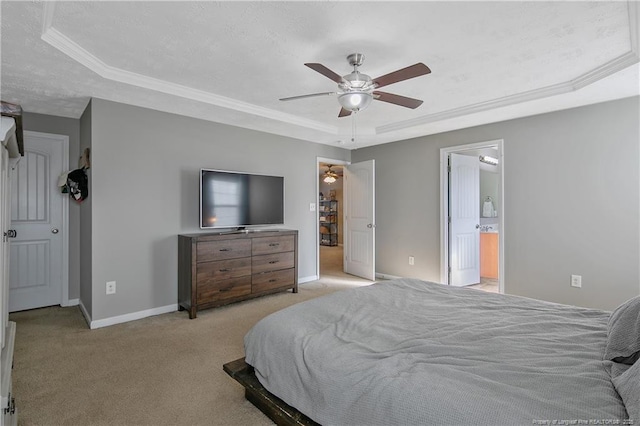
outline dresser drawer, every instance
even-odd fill
[[[252,273],[255,274],[276,270],[294,268],[294,252],[285,252],[283,253],[279,253],[267,255],[254,256],[252,259]]]
[[[257,293],[283,287],[293,287],[295,282],[295,268],[263,273],[252,276],[252,292]]]
[[[197,262],[204,262],[237,258],[246,257],[251,256],[251,240],[247,239],[234,239],[236,240],[209,241],[197,242]]]
[[[283,252],[294,251],[295,244],[294,240],[294,236],[290,235],[288,236],[279,236],[269,237],[253,238],[252,253],[254,255],[259,255]]]
[[[204,283],[209,280],[222,280],[250,275],[252,274],[251,265],[251,257],[246,257],[244,258],[234,259],[210,262],[198,263],[196,267],[197,269],[197,284]]]
[[[203,283],[198,283],[197,288],[197,303],[205,303],[234,298],[251,294],[251,276],[247,276],[245,277],[236,278],[225,280],[221,280],[217,281],[209,280]]]

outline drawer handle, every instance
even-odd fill
[[[232,250],[228,248],[222,248],[224,249],[220,249],[219,251],[223,252],[227,252]]]
[[[278,280],[276,279],[270,279],[269,282],[270,283],[276,282]]]
[[[227,287],[229,288],[225,288],[218,290],[221,292],[227,292],[233,289],[233,287]]]
[[[269,245],[270,247],[274,247],[279,246],[279,243],[270,243]]]
[[[279,262],[276,260],[272,261],[267,262],[270,264],[275,264]]]
[[[231,270],[224,268],[226,269],[220,269],[219,272],[228,272]]]

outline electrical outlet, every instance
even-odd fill
[[[581,288],[581,281],[582,277],[579,275],[571,275],[571,285],[572,287]]]
[[[116,281],[108,281],[110,282],[106,282],[106,294],[108,295],[117,293],[116,292]]]
[[[409,256],[409,260],[408,258],[409,265],[414,265],[415,261],[415,260],[414,256]]]
[[[312,212],[316,211],[316,204],[314,203],[310,203],[309,207],[309,211]]]

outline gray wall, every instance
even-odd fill
[[[316,270],[316,235],[315,212],[309,212],[309,203],[317,202],[316,171],[318,156],[350,161],[350,152],[342,149],[185,117],[93,98],[91,114],[92,167],[91,172],[92,319],[97,320],[177,303],[177,234],[199,232],[198,219],[199,168],[213,168],[281,175],[285,177],[285,227],[299,230],[299,277],[315,276]],[[117,281],[117,294],[105,296],[105,283],[112,280]]]
[[[80,276],[80,301],[84,307],[88,315],[92,317],[92,225],[92,203],[93,195],[91,169],[90,167],[87,171],[89,190],[89,196],[80,206]],[[91,100],[80,118],[80,146],[79,152],[83,152],[85,148],[91,149],[92,145],[92,102]]]
[[[505,219],[505,292],[557,302],[612,310],[620,303],[640,293],[640,248],[639,97],[621,100],[503,122],[357,150],[352,153],[352,162],[376,159],[376,211],[377,235],[376,258],[378,272],[401,276],[412,276],[434,281],[440,281],[439,148],[500,139],[504,139]],[[582,289],[570,288],[570,274],[582,275]],[[415,255],[415,266],[408,266],[408,255]]]
[[[25,130],[69,136],[69,167],[73,169],[77,168],[79,155],[80,135],[80,125],[79,120],[75,119],[24,112],[23,117],[23,127]],[[80,295],[80,267],[78,260],[80,253],[80,230],[79,226],[80,214],[80,207],[77,203],[69,202],[69,260],[69,299],[78,299]]]

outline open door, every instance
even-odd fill
[[[345,239],[345,251],[344,272],[370,280],[375,281],[375,160],[369,160],[364,162],[352,164],[344,167],[345,219],[344,225]]]
[[[479,174],[479,162],[477,156],[468,156],[450,153],[449,212],[450,217],[449,234],[449,263],[451,271],[449,284],[453,286],[464,286],[480,283],[480,262],[479,219],[480,215]]]

